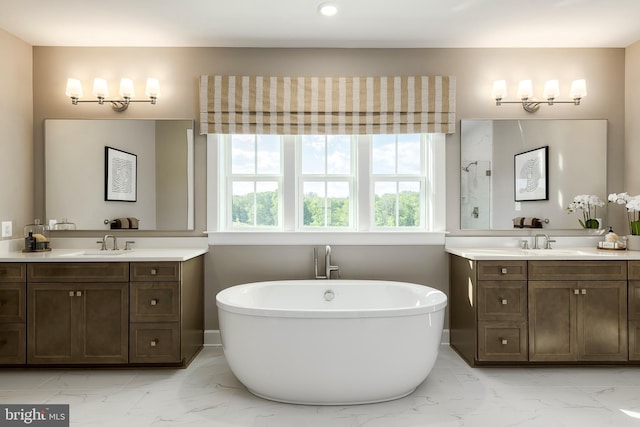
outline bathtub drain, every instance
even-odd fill
[[[331,290],[326,290],[324,294],[324,299],[327,301],[331,301],[334,299],[335,295],[333,291]]]

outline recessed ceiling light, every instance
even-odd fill
[[[326,16],[333,16],[337,14],[338,10],[337,6],[335,4],[331,3],[321,3],[318,7],[318,11],[321,15]]]

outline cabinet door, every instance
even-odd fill
[[[601,281],[581,281],[577,283],[579,292],[576,296],[577,302],[577,314],[578,356],[579,360],[608,361],[627,360],[628,354],[627,325],[627,283],[623,281],[613,281],[609,282]]]
[[[25,323],[26,319],[25,306],[25,283],[0,283],[0,323]]]
[[[71,364],[90,363],[94,364],[123,363],[128,362],[128,283],[102,283],[80,284],[43,283],[28,285],[28,342],[27,361],[31,364]]]
[[[529,317],[529,361],[575,361],[577,357],[577,337],[575,323],[577,308],[577,300],[573,290],[577,287],[575,282],[567,281],[529,281],[528,287]]]
[[[78,329],[76,361],[80,363],[93,363],[97,364],[118,363],[128,363],[128,283],[92,283],[82,285],[82,289],[76,292],[76,312]]]
[[[31,364],[46,364],[71,363],[74,359],[72,329],[75,325],[73,313],[73,305],[76,287],[70,284],[29,284],[28,289],[28,329],[27,362]]]

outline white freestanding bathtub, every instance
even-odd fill
[[[426,379],[436,360],[441,339],[447,297],[443,292],[423,285],[385,281],[345,280],[297,280],[252,283],[234,286],[220,292],[216,297],[224,352],[233,374],[255,395],[280,402],[319,405],[341,405],[370,403],[396,399],[410,394]]]

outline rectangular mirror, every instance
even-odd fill
[[[577,213],[568,214],[566,208],[576,195],[587,194],[598,195],[606,204],[607,196],[607,120],[461,120],[461,230],[513,229],[513,219],[517,217],[531,217],[550,220],[544,225],[544,229],[576,229],[581,227],[578,221],[581,216]],[[515,155],[548,146],[548,200],[515,201]],[[602,218],[601,225],[606,226],[606,206],[598,209],[598,217]]]
[[[45,121],[45,210],[46,220],[73,223],[77,230],[109,230],[113,221],[129,218],[137,219],[139,230],[194,230],[194,128],[192,120],[148,120],[144,119],[124,120],[73,120],[51,119]],[[105,201],[105,146],[135,155],[136,165],[133,177],[136,193],[135,201]]]

